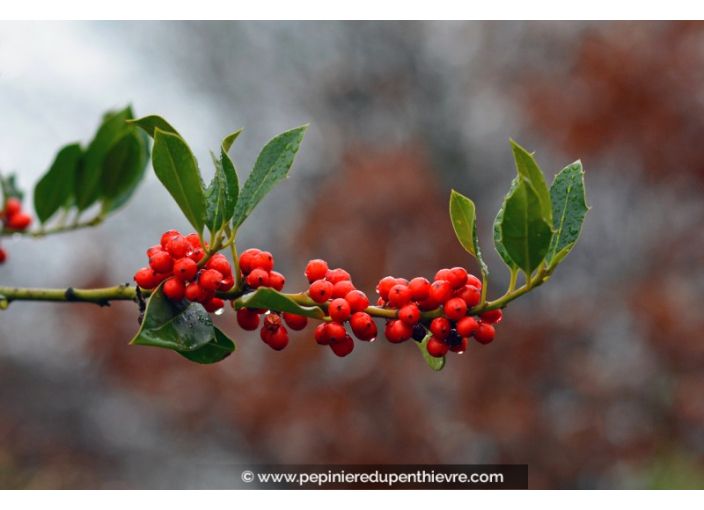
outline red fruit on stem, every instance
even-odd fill
[[[7,254],[5,250],[1,248],[0,249],[0,264],[4,263],[5,262],[7,258]]]
[[[390,305],[395,308],[401,308],[411,302],[411,293],[407,286],[397,284],[390,289],[388,299]]]
[[[261,269],[268,273],[273,270],[274,264],[274,260],[272,254],[268,252],[262,251],[253,256],[250,263],[250,268],[253,272],[254,269]]]
[[[495,336],[495,330],[491,323],[480,321],[479,320],[477,329],[474,335],[476,341],[482,344],[488,344],[492,342]]]
[[[10,229],[17,230],[24,230],[31,224],[32,218],[27,213],[19,212],[7,218],[6,224]]]
[[[449,348],[446,342],[437,338],[432,336],[429,340],[426,347],[428,352],[432,357],[439,358],[444,357],[447,353]]]
[[[307,317],[285,312],[283,314],[283,318],[287,326],[294,331],[298,331],[302,330],[306,327],[308,323],[308,319]]]
[[[170,299],[176,301],[182,300],[185,296],[185,286],[184,282],[176,278],[172,277],[164,282],[163,290],[165,295]]]
[[[327,301],[331,297],[333,289],[333,284],[327,281],[323,280],[317,280],[310,285],[309,292],[311,299],[317,303],[323,303]]]
[[[376,290],[380,297],[385,301],[387,301],[391,288],[397,285],[396,279],[390,276],[387,276],[381,280],[377,286]]]
[[[335,343],[343,341],[347,333],[346,332],[345,328],[342,324],[334,322],[326,323],[326,335],[330,343]]]
[[[149,260],[149,264],[152,269],[158,273],[167,273],[173,270],[174,265],[174,261],[172,257],[167,253],[163,251],[159,251],[150,256]]]
[[[337,298],[332,301],[329,306],[328,311],[329,315],[334,322],[342,323],[350,317],[351,313],[351,309],[349,303],[343,298]]]
[[[330,340],[327,334],[327,324],[323,323],[316,327],[314,333],[314,337],[316,341],[319,345],[330,345]]]
[[[350,317],[350,325],[355,336],[359,339],[365,341],[373,341],[377,335],[377,327],[370,315],[364,312],[357,312]]]
[[[455,296],[464,300],[468,308],[472,308],[477,305],[478,305],[481,299],[481,291],[476,287],[472,285],[466,285],[455,293]]]
[[[447,281],[447,277],[450,271],[449,269],[445,268],[440,270],[435,274],[434,281]]]
[[[184,237],[191,245],[194,249],[202,249],[201,239],[200,238],[197,233],[191,233]],[[207,243],[202,243],[205,244],[207,247]]]
[[[483,284],[482,286],[482,282],[480,279],[473,275],[468,275],[468,278],[466,283],[467,285],[471,285],[475,287],[481,291]]]
[[[398,317],[402,321],[408,325],[412,326],[419,322],[420,318],[420,311],[417,305],[413,304],[408,304],[400,309]]]
[[[465,316],[457,322],[456,329],[458,333],[461,337],[467,338],[472,336],[476,332],[478,327],[478,323],[474,317],[469,316]]]
[[[237,311],[237,321],[239,325],[243,330],[252,331],[257,329],[260,323],[260,319],[259,314],[250,310],[246,308],[242,308]]]
[[[138,286],[145,289],[152,289],[158,285],[156,276],[154,272],[151,268],[142,268],[135,273],[134,279]]]
[[[448,319],[452,321],[458,321],[467,314],[467,305],[463,299],[459,298],[452,298],[447,301],[444,306],[443,310]]]
[[[336,282],[333,286],[332,299],[340,298],[344,298],[347,294],[355,289],[355,288],[351,281],[347,280]]]
[[[167,243],[166,247],[166,251],[175,259],[180,259],[188,256],[193,252],[193,248],[189,242],[185,238],[181,236],[175,236]]]
[[[272,270],[269,274],[269,282],[268,286],[278,291],[282,291],[284,287],[286,282],[285,278],[282,274]]]
[[[5,215],[7,219],[9,219],[21,211],[21,201],[15,197],[11,197],[6,200],[5,205]]]
[[[321,259],[315,259],[308,262],[305,271],[305,275],[310,283],[313,283],[315,281],[324,279],[329,269],[327,262]]]
[[[212,269],[217,271],[221,273],[224,278],[232,276],[232,270],[229,262],[225,256],[219,253],[217,253],[211,257],[205,265],[207,269]]]
[[[206,311],[210,313],[213,313],[224,308],[224,302],[221,298],[213,297],[202,303]]]
[[[346,334],[342,341],[333,343],[330,344],[331,349],[337,356],[342,357],[346,356],[352,352],[354,348],[354,342],[350,335]]]
[[[186,282],[193,280],[196,276],[198,271],[197,263],[189,258],[183,258],[176,261],[173,266],[174,276],[180,280]]]
[[[269,284],[269,273],[261,269],[252,269],[252,270],[248,275],[246,279],[247,285],[253,289],[256,289],[262,287],[267,287]]]
[[[201,301],[207,291],[203,290],[198,283],[194,281],[190,283],[186,286],[185,293],[185,298],[193,302],[197,302]]]
[[[430,298],[431,299],[439,304],[443,304],[452,297],[453,293],[449,283],[444,280],[437,280],[431,285]]]
[[[459,267],[455,267],[451,269],[449,273],[453,275],[452,279],[448,278],[448,280],[451,284],[452,290],[456,290],[464,286],[467,282],[468,278],[468,274],[465,268]]]
[[[222,292],[226,292],[230,290],[234,287],[235,281],[234,276],[230,276],[226,278],[223,278],[222,282],[218,288],[217,290]]]
[[[252,271],[251,264],[253,258],[261,252],[261,250],[254,248],[244,251],[240,256],[239,263],[241,272],[245,275],[247,275]]]
[[[445,318],[440,317],[433,320],[430,325],[430,330],[434,337],[443,340],[449,335],[451,329],[451,325],[449,321]]]
[[[429,311],[437,309],[440,306],[438,302],[437,302],[431,298],[426,299],[417,303],[421,311]]]
[[[349,303],[351,312],[353,314],[363,311],[365,309],[369,306],[369,301],[366,295],[362,292],[358,290],[352,290],[343,297]]]
[[[431,284],[426,278],[418,277],[411,280],[408,286],[411,293],[412,300],[417,302],[426,300],[430,295]]]
[[[413,331],[413,327],[406,324],[399,320],[393,320],[388,323],[385,329],[385,334],[388,340],[392,343],[401,343],[411,338]]]
[[[146,252],[147,256],[151,258],[155,253],[163,252],[165,253],[161,245],[157,245],[150,247]]]
[[[502,319],[503,314],[499,308],[495,310],[491,310],[480,314],[479,316],[482,321],[489,323],[499,323]]]
[[[289,338],[288,333],[285,327],[280,326],[270,333],[267,339],[268,345],[277,351],[281,351],[287,346],[289,342]]]
[[[178,231],[174,230],[170,230],[161,235],[160,244],[162,248],[162,249],[166,250],[169,241],[178,236],[180,237],[181,235]]]
[[[333,285],[341,281],[350,281],[351,277],[349,273],[342,269],[338,268],[334,269],[328,271],[325,278],[329,282],[333,284]]]

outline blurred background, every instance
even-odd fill
[[[431,372],[414,346],[358,342],[354,352],[344,360],[314,343],[310,327],[278,353],[238,329],[231,312],[215,319],[239,344],[235,354],[218,365],[199,366],[165,350],[127,345],[138,329],[136,305],[123,302],[104,309],[88,305],[16,303],[0,314],[0,488],[232,488],[240,483],[237,463],[528,463],[530,488],[704,488],[704,154],[704,23],[429,22],[425,23],[4,23],[0,24],[0,172],[17,171],[20,185],[30,191],[64,143],[89,140],[104,112],[131,103],[138,115],[161,114],[182,133],[203,163],[225,134],[245,127],[232,152],[241,177],[250,170],[261,146],[280,131],[311,122],[289,179],[268,196],[242,229],[237,246],[271,250],[291,289],[303,289],[305,262],[318,256],[350,271],[357,286],[369,294],[383,275],[432,277],[439,268],[463,264],[477,274],[478,268],[457,243],[446,211],[450,189],[456,189],[477,203],[479,237],[491,270],[490,296],[502,294],[510,276],[493,249],[491,225],[515,172],[508,137],[535,153],[548,179],[577,158],[584,162],[590,211],[579,243],[546,285],[510,305],[491,345],[472,344],[463,356],[450,356],[444,372]],[[0,284],[33,287],[95,287],[127,282],[146,261],[145,251],[167,229],[190,230],[176,205],[151,172],[129,204],[99,228],[37,240],[2,239],[10,258],[0,269]]]

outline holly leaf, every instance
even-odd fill
[[[286,312],[322,320],[325,316],[324,312],[318,307],[309,307],[300,305],[290,298],[273,289],[262,287],[251,293],[243,296],[234,302],[237,310],[244,308],[263,308],[276,310],[282,312]]]
[[[508,193],[505,198],[501,208],[494,222],[493,233],[495,248],[499,255],[509,268],[512,271],[518,270],[518,267],[508,254],[501,238],[501,225],[503,222],[504,212],[506,205],[506,200],[518,184],[520,178],[516,177],[512,182]]]
[[[542,172],[535,161],[533,155],[512,140],[511,141],[512,149],[518,174],[533,190],[539,201],[542,218],[550,225],[552,225],[552,206],[549,192]]]
[[[214,326],[215,338],[204,346],[192,351],[177,351],[178,354],[191,361],[202,364],[212,364],[223,360],[235,351],[236,347],[233,341],[218,328]]]
[[[427,350],[427,345],[429,340],[432,336],[432,333],[428,333],[422,342],[414,342],[418,347],[421,351],[423,357],[427,364],[435,371],[440,371],[445,367],[446,357],[436,358],[430,355]]]
[[[453,227],[460,244],[471,254],[476,258],[480,265],[482,272],[485,276],[489,274],[488,268],[484,261],[479,247],[476,228],[476,222],[475,205],[470,199],[453,190],[452,189],[450,200],[450,215]]]
[[[151,115],[136,119],[129,119],[125,121],[129,124],[134,125],[140,128],[148,135],[152,138],[155,138],[156,130],[158,129],[166,133],[170,133],[179,136],[180,135],[173,126],[160,116],[155,115]]]
[[[64,146],[58,153],[52,165],[36,185],[34,191],[34,205],[37,216],[41,223],[45,223],[61,208],[71,204],[74,198],[74,192],[76,175],[83,153],[81,146],[77,143]]]

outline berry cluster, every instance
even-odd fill
[[[195,233],[184,236],[172,229],[161,236],[160,244],[148,249],[149,266],[138,270],[134,277],[137,284],[143,289],[154,289],[164,281],[163,290],[166,297],[175,301],[186,300],[201,303],[208,312],[217,312],[225,307],[223,300],[215,296],[215,291],[229,291],[234,285],[235,281],[229,261],[224,255],[217,253],[213,255],[203,264],[199,264],[205,256],[208,245]]]
[[[427,335],[429,330],[432,335],[427,344],[428,353],[434,357],[443,357],[449,352],[462,353],[466,350],[469,337],[474,337],[479,343],[486,344],[494,339],[494,328],[492,324],[500,321],[502,314],[499,309],[481,314],[478,320],[468,314],[469,310],[478,305],[481,300],[482,282],[462,267],[439,270],[432,284],[427,279],[419,277],[409,281],[403,278],[385,277],[379,283],[376,290],[379,294],[378,306],[398,310],[398,319],[388,320],[385,329],[385,335],[391,343],[400,343],[412,338],[420,343]],[[421,312],[428,312],[441,308],[444,316],[435,318],[431,321],[421,321]]]
[[[289,343],[288,332],[282,323],[282,319],[289,328],[296,331],[304,329],[308,323],[308,318],[290,313],[271,313],[266,309],[255,309],[243,308],[237,311],[237,321],[242,329],[250,331],[256,330],[263,321],[260,338],[273,349],[278,351],[284,349]],[[239,259],[240,268],[245,285],[245,290],[253,290],[263,287],[272,288],[278,291],[283,290],[285,283],[285,276],[273,270],[274,264],[274,259],[271,253],[252,248],[242,253]],[[260,316],[264,316],[264,321],[260,320]]]
[[[0,221],[1,219],[4,227],[5,228],[18,231],[22,231],[27,229],[31,223],[32,219],[30,215],[22,211],[21,201],[17,198],[11,197],[6,200],[4,210],[0,210]],[[7,255],[4,249],[0,248],[0,263],[5,262]]]

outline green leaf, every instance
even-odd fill
[[[233,341],[229,338],[219,329],[215,326],[215,338],[204,346],[192,351],[176,351],[182,356],[191,361],[202,364],[212,364],[223,360],[235,351],[236,347]]]
[[[187,144],[180,136],[162,131],[156,127],[155,139],[152,156],[152,162],[156,175],[172,196],[188,220],[200,235],[203,231],[205,218],[205,198],[202,187],[202,182],[195,158]]]
[[[539,200],[543,219],[552,226],[552,206],[548,189],[542,172],[535,161],[532,154],[529,153],[511,139],[511,143],[518,174],[528,185],[532,187]]]
[[[242,130],[240,130],[224,138],[221,148],[221,160],[216,159],[215,155],[211,153],[215,168],[215,174],[209,186],[204,191],[206,202],[206,224],[211,232],[217,232],[223,225],[232,219],[239,191],[239,185],[235,167],[227,153],[232,144]]]
[[[166,120],[159,116],[155,115],[151,115],[136,119],[130,119],[125,122],[137,126],[152,138],[155,138],[156,128],[166,133],[174,134],[180,136],[180,135]]]
[[[477,237],[475,206],[471,200],[452,189],[450,200],[450,215],[454,230],[460,243],[466,250],[476,258],[480,265],[483,275],[489,275],[488,268],[483,260]]]
[[[508,193],[505,198],[501,208],[495,220],[493,230],[495,248],[499,255],[509,268],[513,271],[517,270],[518,268],[506,251],[501,238],[501,225],[503,221],[504,212],[506,205],[506,200],[518,184],[520,177],[516,177],[512,182]]]
[[[519,268],[529,275],[540,266],[546,255],[549,247],[552,235],[551,225],[544,220],[541,203],[532,186],[521,178],[518,184],[506,198],[503,217],[499,227],[500,237],[508,255]]]
[[[307,125],[280,134],[267,143],[260,153],[251,172],[240,193],[233,217],[233,229],[238,228],[245,220],[263,198],[277,183],[286,178],[308,126]]]
[[[202,347],[215,339],[215,330],[210,317],[203,307],[199,304],[190,302],[185,299],[179,302],[175,302],[169,299],[163,294],[163,282],[152,294],[148,302],[140,329],[130,344],[154,346],[179,351],[193,351]]]
[[[102,196],[101,178],[103,165],[109,148],[131,128],[124,122],[134,116],[130,106],[121,111],[113,114],[108,114],[87,149],[78,169],[75,189],[76,205],[80,211],[86,210]]]
[[[239,194],[239,182],[235,166],[228,154],[232,145],[242,131],[242,128],[224,138],[221,145],[221,154],[220,163],[227,182],[227,200],[225,206],[225,221],[229,221],[233,217]]]
[[[435,371],[439,371],[443,369],[445,365],[446,361],[445,357],[440,358],[436,358],[430,355],[427,350],[427,344],[429,340],[432,336],[432,333],[428,333],[422,342],[414,342],[418,347],[420,349],[424,359],[429,366]]]
[[[11,174],[6,177],[0,177],[0,184],[2,188],[3,196],[3,204],[10,198],[16,198],[22,201],[24,196],[24,194],[19,188],[16,183],[16,174]]]
[[[282,312],[286,312],[322,320],[325,316],[324,312],[317,306],[312,307],[302,306],[298,304],[290,298],[285,296],[274,289],[262,287],[251,293],[243,296],[234,302],[237,310],[244,308],[263,308],[276,310]]]
[[[101,175],[101,182],[103,193],[103,210],[112,212],[118,206],[124,204],[134,192],[145,173],[148,160],[148,150],[145,146],[145,141],[142,134],[131,129],[125,132],[122,137],[115,141],[106,154]]]
[[[82,149],[78,143],[64,146],[58,153],[50,168],[38,182],[34,190],[34,204],[38,219],[43,224],[54,215],[60,208],[65,207],[72,202],[76,175],[83,153]]]
[[[131,186],[126,186],[123,192],[112,199],[103,203],[103,213],[111,213],[123,206],[132,196],[145,176],[150,158],[150,144],[148,136],[144,132],[140,131],[134,130],[134,135],[138,137],[141,153],[140,158],[141,164],[138,171],[130,176]]]
[[[586,204],[584,181],[584,172],[580,160],[563,169],[555,178],[550,189],[553,211],[553,227],[554,231],[546,260],[548,264],[557,264],[565,257],[577,240],[589,208]]]

